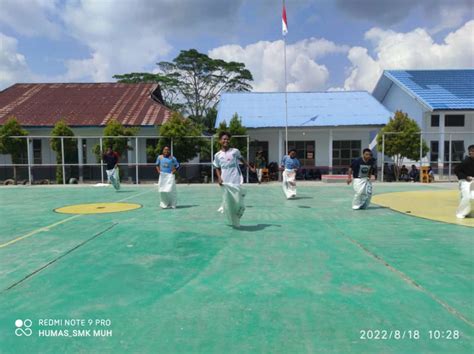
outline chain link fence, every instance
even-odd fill
[[[409,174],[413,164],[418,171],[418,181],[420,177],[422,168],[425,167],[431,169],[433,175],[435,180],[446,181],[453,181],[457,180],[454,173],[454,169],[464,159],[467,154],[467,147],[474,144],[474,132],[465,131],[467,132],[446,132],[442,133],[436,132],[427,132],[413,133],[412,142],[417,142],[418,152],[417,157],[413,159],[406,158],[399,162],[398,165],[403,166],[409,171],[408,176],[397,174],[404,180],[414,180]],[[402,133],[384,133],[382,136],[382,145],[381,149],[382,163],[379,164],[381,171],[381,181],[393,181],[396,177],[395,169],[399,167],[393,157],[386,155],[387,147],[390,137]],[[423,143],[426,144],[427,150],[423,151]]]
[[[123,183],[137,184],[142,183],[152,183],[157,181],[156,160],[164,146],[169,146],[172,154],[177,158],[181,165],[177,172],[177,183],[213,183],[215,178],[213,163],[214,154],[220,149],[217,136],[194,136],[182,137],[175,139],[158,136],[64,136],[57,137],[45,136],[19,136],[10,138],[25,139],[24,147],[14,155],[0,155],[0,183],[16,179],[20,184],[43,184],[56,183],[60,184],[79,183],[105,183],[107,179],[105,171],[106,167],[101,158],[108,145],[124,148],[119,160],[120,177]],[[249,147],[250,141],[247,135],[232,136],[231,145],[240,149],[244,158],[249,161]],[[249,170],[242,168],[245,182],[249,182]]]

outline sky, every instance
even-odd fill
[[[171,61],[182,50],[194,48],[214,58],[243,62],[253,75],[253,90],[261,92],[283,91],[285,86],[282,26],[281,22],[282,0],[0,0],[0,91],[15,83],[36,82],[114,82],[113,75],[131,72],[158,72],[157,61]],[[427,69],[474,68],[474,0],[286,0],[289,33],[286,37],[288,91],[362,90],[371,91],[384,69]]]

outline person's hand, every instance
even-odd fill
[[[352,177],[348,177],[347,181],[346,181],[348,185],[350,185],[352,181]]]
[[[254,173],[256,173],[256,168],[255,167],[251,167],[250,170]]]
[[[221,178],[218,178],[218,183],[221,187],[223,184],[223,182]]]
[[[284,167],[279,167],[279,171],[284,171]]]

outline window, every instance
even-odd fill
[[[438,115],[431,115],[431,127],[439,127],[439,120],[440,116]]]
[[[354,159],[360,157],[361,153],[361,140],[334,140],[333,143],[333,150],[332,154],[333,158],[333,166],[349,166]]]
[[[146,139],[146,147],[147,163],[155,163],[156,161],[157,155],[155,151],[158,144],[158,139]]]
[[[87,163],[87,139],[82,139],[82,161],[84,164]]]
[[[42,164],[42,158],[41,149],[42,143],[41,139],[33,139],[33,163],[36,164]]]
[[[271,162],[268,159],[268,141],[261,141],[255,140],[250,142],[250,144],[249,157],[250,161],[255,161],[255,158],[258,151],[262,151],[267,164]]]
[[[458,162],[462,161],[465,153],[464,146],[464,141],[451,141],[451,162]],[[430,163],[437,163],[439,156],[439,141],[431,141],[430,158]],[[444,141],[444,162],[449,162],[449,141]]]
[[[300,161],[302,166],[315,166],[315,141],[288,141],[288,150],[296,149],[297,157]]]
[[[464,115],[446,115],[445,118],[445,126],[448,127],[464,127],[464,119],[465,119]]]

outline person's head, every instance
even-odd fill
[[[363,159],[367,161],[368,160],[372,157],[372,151],[370,149],[366,148],[363,151],[363,155],[362,153]]]
[[[107,146],[106,151],[107,154],[110,154],[112,151],[112,147],[111,146]]]
[[[411,166],[412,169],[416,169],[416,166],[415,165],[411,165]]]
[[[289,151],[289,155],[291,158],[295,158],[297,154],[296,150],[294,149],[290,149]]]
[[[165,146],[162,151],[163,155],[165,156],[169,156],[170,154],[170,148],[167,146]]]
[[[230,140],[231,136],[232,135],[228,132],[227,132],[224,131],[219,133],[219,141],[222,147],[227,148],[229,147]]]
[[[474,158],[474,145],[470,145],[468,148],[468,155],[470,158]]]

